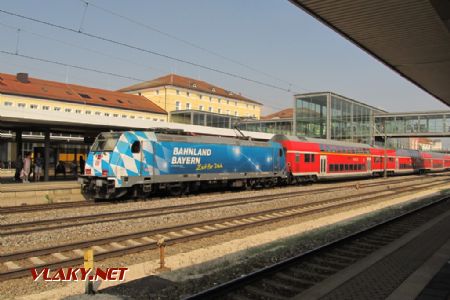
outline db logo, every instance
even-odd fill
[[[67,281],[95,281],[99,280],[108,281],[122,281],[125,279],[125,275],[129,268],[104,268],[106,269],[97,268],[92,273],[92,269],[80,268],[63,268],[57,269],[53,271],[48,268],[43,268],[39,272],[37,268],[33,268],[30,270],[34,281],[38,281],[40,278],[44,281],[54,281],[58,282]]]

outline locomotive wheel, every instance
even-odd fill
[[[184,183],[175,183],[169,185],[168,188],[169,195],[174,196],[180,196],[186,193],[187,189],[186,184]]]

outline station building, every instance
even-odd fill
[[[313,93],[299,94],[295,95],[295,113],[293,117],[294,127],[294,134],[302,136],[362,143],[372,143],[371,138],[373,135],[375,114],[386,113],[386,111],[380,109],[346,97],[330,92]]]
[[[36,116],[42,116],[42,122],[45,123],[45,115],[51,112],[63,116],[67,119],[80,119],[87,117],[102,119],[107,123],[115,124],[120,120],[148,120],[162,122],[167,122],[167,112],[143,96],[134,95],[77,85],[39,79],[30,77],[25,72],[15,75],[0,73],[0,112],[14,110],[18,116],[28,114]],[[45,124],[28,126],[25,122],[18,131],[8,130],[3,127],[0,131],[0,161],[3,167],[8,167],[16,160],[16,156],[25,152],[31,152],[43,147],[44,132],[39,129],[45,128]],[[70,161],[77,159],[77,155],[85,155],[89,146],[84,143],[84,135],[80,133],[50,133],[50,139],[54,152],[53,163],[57,160]],[[17,145],[17,131],[20,132],[20,145]],[[61,132],[64,132],[64,128],[60,128]]]
[[[169,113],[169,121],[198,125],[204,125],[208,126],[230,128],[229,124],[238,119],[245,118],[259,119],[261,114],[262,104],[256,101],[247,98],[239,94],[214,85],[207,82],[174,74],[168,74],[168,75],[148,81],[120,89],[119,92],[144,96]]]
[[[315,138],[339,140],[343,141],[363,143],[371,143],[373,139],[374,122],[376,114],[386,113],[384,110],[365,104],[356,100],[345,97],[332,92],[317,92],[315,93],[298,94],[294,96],[294,107],[263,117],[259,120],[247,120],[240,123],[239,127],[244,130],[265,132],[277,134],[288,134]]]

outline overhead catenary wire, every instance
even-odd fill
[[[78,45],[78,44],[65,41],[56,38],[31,31],[22,27],[18,27],[9,25],[2,22],[0,22],[0,26],[3,26],[12,30],[16,31],[20,30],[21,33],[27,33],[33,35],[37,37],[42,38],[69,46],[73,48],[77,48],[103,56],[134,65],[144,69],[148,69],[161,72],[166,73],[169,71],[158,68],[151,66],[146,66],[141,63],[136,62],[125,58],[116,56],[100,51],[90,48]]]
[[[31,31],[22,27],[18,27],[10,25],[0,22],[0,25],[15,31],[20,30],[21,33],[27,33],[35,36],[41,38],[47,39],[53,41],[72,47],[77,48],[94,53],[110,58],[125,62],[146,69],[153,69],[162,72],[167,72],[167,70],[162,70],[154,67],[146,66],[142,66],[142,64],[120,57],[112,55],[96,50],[89,48],[83,47],[79,45],[65,41],[60,40],[53,37],[48,36]],[[276,110],[285,109],[285,107],[274,106],[269,104],[263,104],[267,107]],[[65,75],[66,79],[66,83],[68,83],[68,74],[66,69],[73,65],[67,64],[66,66]],[[42,62],[54,63],[50,60],[42,59],[43,58],[36,58]],[[106,75],[110,75],[113,73],[105,72],[100,70],[96,70],[102,74]],[[118,75],[122,77],[120,78],[131,79],[126,76]],[[24,56],[17,56],[20,57],[29,58]],[[59,66],[63,63],[58,63]],[[78,69],[82,69],[79,66]],[[118,76],[113,75],[117,78]],[[88,71],[93,71],[92,69]],[[144,81],[143,79],[140,81]]]
[[[111,76],[121,78],[127,79],[135,81],[140,82],[144,81],[144,79],[119,74],[111,72],[104,71],[87,67],[70,64],[65,63],[57,61],[42,58],[21,54],[3,50],[0,50],[0,53],[24,58],[37,61],[63,66],[97,73]]]
[[[209,54],[220,58],[227,61],[248,69],[256,73],[258,73],[281,82],[288,84],[289,88],[288,87],[289,92],[294,85],[298,88],[302,90],[307,91],[307,90],[298,86],[286,80],[273,75],[269,73],[258,69],[234,59],[221,54],[215,51],[211,50],[187,40],[179,37],[155,27],[139,21],[135,19],[116,12],[89,1],[83,0],[78,0],[86,5],[88,5],[109,14],[127,21],[131,23],[142,27],[148,30],[155,32],[171,39],[179,42]]]
[[[90,37],[99,40],[122,46],[142,52],[165,58],[169,60],[175,61],[186,64],[203,69],[243,80],[267,87],[283,91],[290,93],[291,91],[289,89],[272,84],[247,77],[237,74],[226,71],[221,70],[217,68],[212,67],[180,58],[161,53],[151,50],[132,45],[124,42],[118,41],[112,39],[86,32],[82,31],[81,32],[72,28],[67,27],[60,25],[15,13],[0,9],[0,12],[8,15],[31,21],[42,24],[62,30],[68,31]]]

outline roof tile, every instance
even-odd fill
[[[204,81],[198,80],[191,78],[174,74],[169,74],[162,77],[140,83],[127,87],[117,90],[120,92],[129,92],[141,90],[145,89],[170,85],[174,86],[188,89],[220,96],[227,97],[260,105],[263,105],[256,101],[247,98],[240,95],[224,89],[213,85]]]
[[[18,81],[15,75],[0,73],[0,93],[13,95],[24,96],[76,103],[80,103],[88,105],[93,105],[141,111],[160,114],[167,114],[167,112],[148,99],[142,96],[127,94],[119,92],[88,87],[77,85],[39,79],[28,77],[29,82],[25,83]]]

